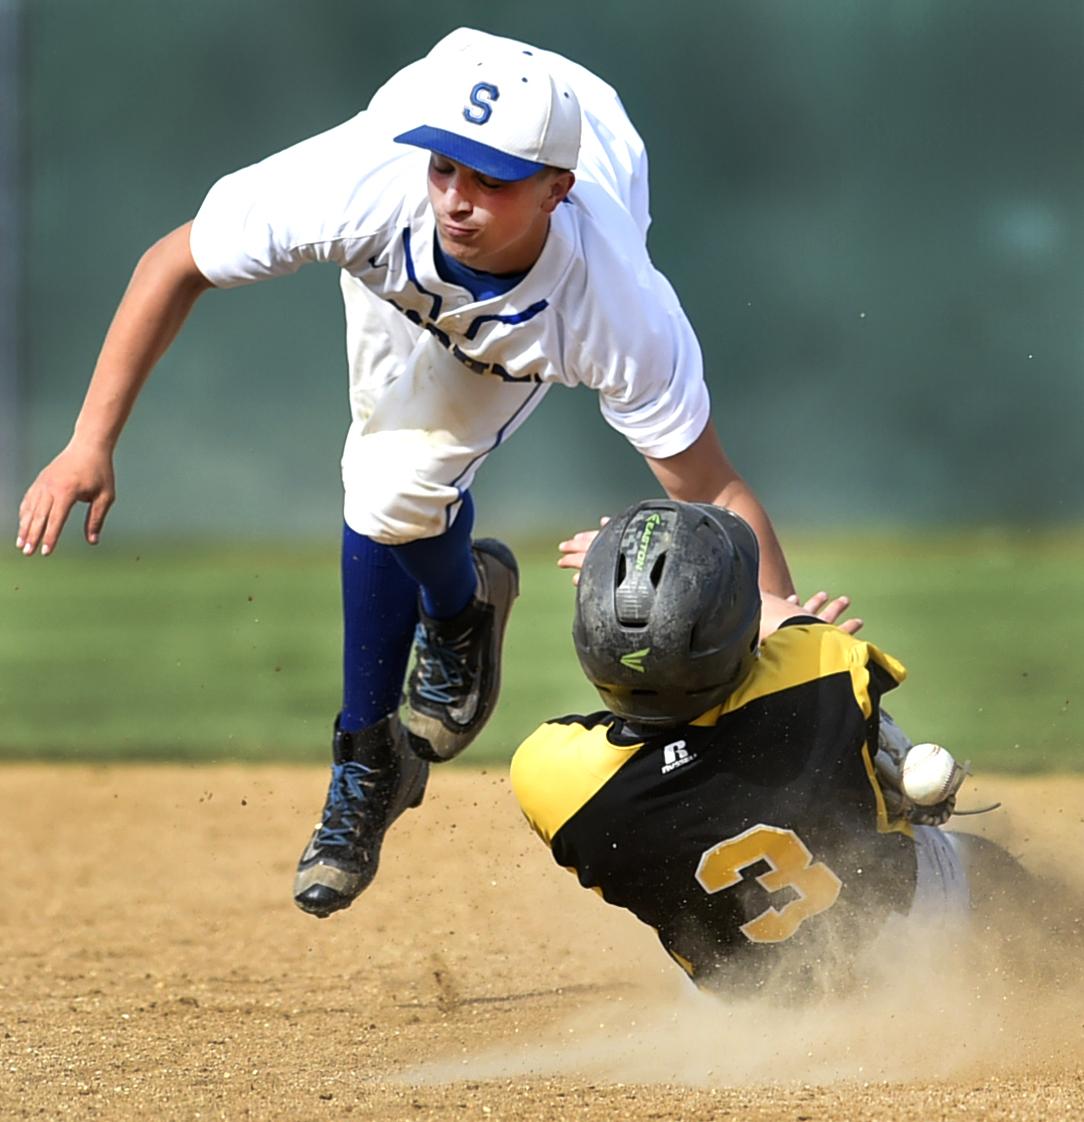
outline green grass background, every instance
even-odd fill
[[[340,629],[336,551],[254,546],[230,548],[106,545],[90,551],[72,539],[54,557],[23,559],[14,551],[0,563],[0,757],[73,759],[326,760],[331,721],[338,702]],[[1084,766],[1084,701],[1076,642],[1084,612],[1084,531],[988,530],[936,534],[844,535],[788,539],[788,553],[801,589],[849,592],[866,624],[863,636],[901,658],[911,678],[891,699],[891,711],[915,739],[940,741],[984,768],[1016,771],[1077,770]],[[502,704],[464,763],[504,760],[520,740],[547,716],[599,708],[597,697],[580,676],[569,638],[573,594],[567,574],[555,568],[553,546],[515,544],[522,563],[522,594],[509,627]]]

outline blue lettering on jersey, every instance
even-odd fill
[[[482,326],[488,322],[499,322],[513,325],[523,323],[532,318],[548,307],[548,302],[543,299],[531,305],[522,312],[504,315],[496,314],[476,317],[471,323],[466,333],[466,339],[471,340],[475,339]]]
[[[477,125],[483,125],[488,121],[492,113],[492,103],[499,99],[500,94],[498,88],[490,83],[479,82],[472,89],[469,100],[470,106],[464,108],[463,115],[466,120]]]
[[[438,327],[433,321],[440,316],[443,301],[439,295],[428,291],[418,280],[411,251],[410,231],[408,227],[403,229],[402,240],[408,279],[419,294],[431,301],[428,318],[413,308],[405,307],[388,294],[383,297],[412,323],[428,332],[458,361],[475,374],[495,376],[506,382],[541,382],[540,374],[532,372],[515,376],[499,363],[488,363],[472,357],[456,344],[447,332]],[[488,322],[497,322],[515,325],[525,322],[544,311],[550,305],[543,298],[521,312],[504,315],[495,314],[476,317],[468,327],[465,336],[469,341],[475,339],[481,327]],[[387,268],[374,258],[368,262],[372,268]]]

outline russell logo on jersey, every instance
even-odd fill
[[[661,774],[667,774],[681,767],[691,763],[696,759],[696,753],[689,751],[686,745],[686,741],[682,739],[665,745],[663,749],[663,764],[661,768]]]

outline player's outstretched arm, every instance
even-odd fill
[[[763,590],[784,598],[795,593],[795,588],[780,544],[766,512],[748,485],[732,465],[724,451],[711,421],[691,446],[679,454],[663,459],[645,458],[662,487],[671,498],[693,502],[708,502],[732,510],[746,520],[754,530],[760,544],[760,583]]]
[[[78,501],[89,504],[84,529],[86,540],[95,545],[114,496],[113,450],[139,393],[154,366],[175,337],[199,295],[212,285],[199,271],[190,253],[188,222],[163,238],[145,253],[138,264],[107,333],[69,444],[39,475],[27,491],[20,506],[16,546],[27,556],[41,547],[42,556],[52,552],[72,508]]]

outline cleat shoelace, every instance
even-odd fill
[[[442,642],[435,639],[423,625],[418,624],[415,639],[417,651],[417,676],[416,693],[425,700],[440,705],[452,704],[461,699],[466,684],[464,672],[470,648],[470,632],[466,633],[452,640]]]
[[[377,770],[357,762],[346,762],[332,766],[332,777],[321,826],[315,841],[321,847],[341,847],[353,844],[359,824],[359,816],[368,795],[367,784],[371,784]]]

